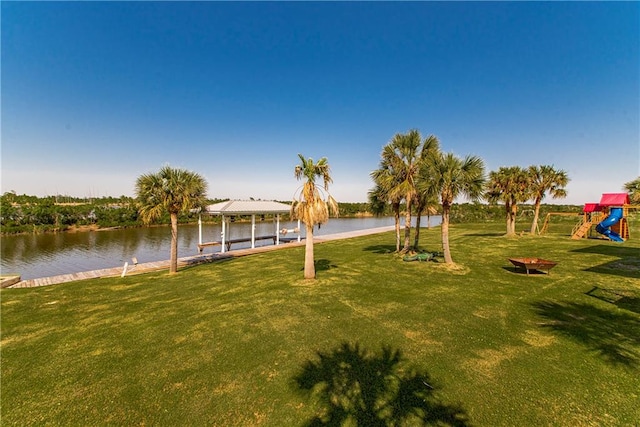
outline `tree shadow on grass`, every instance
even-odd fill
[[[638,258],[638,249],[624,246],[620,243],[613,243],[609,244],[602,244],[576,249],[574,249],[570,252],[585,253],[600,254],[602,255],[624,257],[633,257]]]
[[[615,305],[618,307],[640,314],[640,293],[629,289],[613,289],[601,288],[595,285],[591,290],[585,293],[585,294],[598,299]]]
[[[616,256],[620,259],[607,262],[584,269],[586,271],[602,274],[606,274],[632,278],[640,278],[640,258],[638,249],[620,246],[620,244],[613,244],[607,245],[602,244],[573,250],[573,252],[599,254],[606,256]]]
[[[615,312],[598,308],[588,304],[569,302],[564,303],[548,301],[534,303],[533,307],[537,314],[545,320],[542,326],[582,344],[598,354],[606,361],[614,365],[621,365],[637,369],[640,364],[640,322],[637,316],[623,312]]]
[[[333,426],[350,425],[365,426],[389,426],[402,425],[406,422],[412,425],[468,426],[468,418],[465,412],[460,406],[443,404],[434,396],[435,390],[427,373],[410,369],[406,366],[399,350],[384,347],[380,354],[369,352],[358,345],[345,342],[329,353],[317,352],[317,359],[305,362],[300,372],[293,378],[297,388],[310,399],[314,399],[319,404],[319,412],[303,425],[312,426],[328,425]]]
[[[372,252],[372,253],[381,254],[388,254],[393,253],[397,250],[395,245],[372,245],[374,246],[370,246],[363,248],[363,251]]]
[[[504,237],[507,235],[503,232],[489,232],[485,233],[468,233],[464,234],[464,236],[475,237]]]
[[[586,271],[595,273],[612,275],[631,278],[640,278],[640,258],[621,258],[621,259],[608,262],[584,269]]]
[[[319,271],[326,271],[334,268],[338,268],[338,265],[334,264],[332,264],[330,260],[324,259],[317,259],[319,260],[314,260],[314,267],[316,272]],[[304,265],[300,270],[300,271],[304,271]]]
[[[330,260],[324,259],[319,259],[314,262],[316,272],[317,271],[326,271],[334,268],[338,268],[338,266],[334,264],[332,264]]]

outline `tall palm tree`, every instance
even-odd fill
[[[428,157],[428,165],[423,168],[422,182],[421,187],[422,191],[428,194],[437,194],[442,206],[442,222],[441,227],[443,252],[446,263],[454,263],[450,251],[449,237],[450,209],[458,197],[464,196],[474,201],[481,198],[485,179],[485,168],[483,160],[476,156],[469,155],[462,159],[451,153],[442,153],[438,151]]]
[[[326,158],[320,158],[316,164],[311,158],[306,159],[298,153],[301,162],[294,171],[297,180],[305,179],[299,194],[295,195],[292,205],[291,211],[293,219],[299,219],[306,225],[304,279],[315,279],[313,229],[316,224],[325,224],[328,220],[330,211],[337,216],[338,212],[338,204],[328,192],[328,187],[332,180],[330,173],[330,168]],[[318,177],[323,179],[323,188],[319,187],[315,182]],[[326,192],[326,200],[322,197]]]
[[[640,175],[639,177],[631,181],[624,184],[624,190],[629,193],[630,201],[635,204],[640,204]]]
[[[501,167],[496,171],[490,172],[486,195],[487,199],[492,203],[500,201],[505,203],[507,236],[513,236],[516,234],[515,227],[518,203],[525,202],[531,198],[530,183],[529,176],[526,170],[518,166],[513,166],[509,167]]]
[[[170,256],[170,273],[176,273],[178,254],[177,247],[178,225],[178,214],[187,213],[192,210],[202,208],[206,202],[206,194],[208,185],[205,179],[197,173],[177,168],[172,168],[166,164],[156,173],[144,174],[138,177],[136,183],[136,192],[140,216],[144,223],[148,224],[161,217],[163,213],[168,212],[170,216],[172,238]]]
[[[547,192],[555,199],[559,198],[563,198],[567,196],[567,192],[565,188],[569,181],[567,173],[563,170],[557,170],[552,166],[546,164],[541,166],[530,166],[528,169],[530,184],[530,189],[534,202],[534,215],[530,233],[535,234],[538,223],[540,205]]]
[[[405,220],[404,251],[408,251],[410,247],[410,237],[412,204],[416,198],[417,193],[416,186],[416,180],[421,162],[426,153],[423,149],[423,142],[419,131],[414,129],[405,134],[396,134],[388,144],[382,150],[380,168],[371,173],[375,183],[382,188],[390,201],[404,199],[406,205]]]

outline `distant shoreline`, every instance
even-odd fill
[[[102,227],[97,224],[79,225],[73,225],[63,229],[53,229],[17,232],[5,233],[7,232],[0,232],[0,236],[38,235],[43,234],[74,233],[95,232],[108,231],[132,228],[155,227],[163,227],[170,226],[169,222],[161,224],[156,224],[146,225],[142,224],[122,225]],[[376,216],[374,214],[367,212],[359,212],[352,215],[340,216],[340,218],[368,218]],[[179,223],[179,226],[186,225],[197,225],[196,221],[190,222]],[[234,222],[241,223],[250,222],[250,220],[239,219]]]

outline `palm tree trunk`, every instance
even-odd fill
[[[441,228],[442,240],[442,244],[445,263],[452,264],[453,262],[450,251],[449,238],[449,207],[443,204],[442,221]]]
[[[515,235],[515,226],[513,221],[512,212],[512,207],[511,203],[507,202],[505,205],[506,217],[506,236],[511,236]]]
[[[514,236],[515,234],[515,226],[511,212],[510,211],[507,215],[507,231],[506,235],[509,236]]]
[[[171,242],[170,259],[170,268],[169,272],[172,274],[177,272],[177,264],[178,252],[177,248],[178,244],[178,217],[177,213],[170,213],[171,225],[171,232],[172,238]]]
[[[534,215],[530,233],[533,235],[535,235],[538,223],[540,206],[541,200],[537,198],[536,197],[534,211]]]
[[[419,245],[420,229],[421,221],[421,217],[420,213],[417,213],[416,218],[416,227],[414,241],[414,250],[418,251]]]
[[[510,235],[516,236],[516,226],[517,210],[517,206],[515,203],[511,205],[510,220],[511,226]]]
[[[314,251],[313,236],[313,225],[305,224],[306,228],[305,247],[304,275],[304,279],[315,279]]]
[[[406,205],[405,221],[405,225],[404,242],[403,252],[408,252],[410,249],[410,242],[411,220],[411,204],[409,200]]]
[[[394,204],[393,208],[394,210],[395,229],[396,235],[396,252],[400,252],[400,219],[399,204]]]

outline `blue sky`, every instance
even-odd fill
[[[511,165],[552,164],[570,175],[568,203],[597,202],[603,192],[619,192],[624,183],[640,176],[640,3],[550,2],[410,2],[406,3],[320,2],[316,3],[262,2],[1,2],[2,45],[2,190],[38,195],[109,196],[133,195],[136,176],[158,170],[164,163],[198,172],[208,180],[211,198],[290,200],[298,186],[293,173],[299,153],[311,158],[328,157],[334,179],[330,192],[340,201],[364,201],[372,184],[368,174],[378,166],[381,149],[394,135],[415,128],[439,138],[443,149],[461,155],[474,154],[484,158],[488,170]]]

